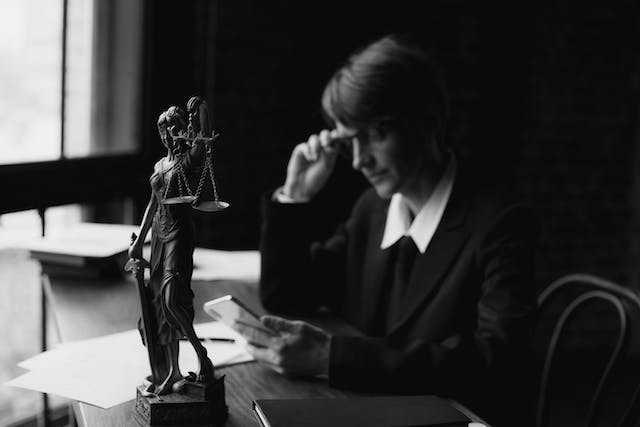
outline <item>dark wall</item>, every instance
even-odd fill
[[[259,230],[259,194],[282,183],[291,147],[323,127],[319,112],[319,96],[332,72],[351,51],[389,32],[407,32],[418,38],[442,66],[451,95],[452,115],[447,131],[451,143],[474,158],[490,174],[500,173],[538,207],[541,218],[538,285],[542,286],[564,272],[587,271],[636,286],[638,273],[638,180],[638,100],[640,76],[640,8],[636,1],[608,2],[606,6],[591,6],[565,1],[508,6],[468,1],[321,2],[271,1],[190,1],[181,2],[149,1],[145,123],[149,123],[146,141],[150,173],[152,161],[162,155],[155,133],[155,117],[170,104],[183,103],[193,94],[203,94],[212,105],[214,126],[223,135],[215,151],[216,171],[220,193],[233,206],[223,213],[199,215],[200,245],[225,248],[256,248]],[[344,164],[332,181],[333,191],[327,191],[327,214],[341,218],[365,183]]]

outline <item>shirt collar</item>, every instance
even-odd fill
[[[405,235],[410,236],[421,253],[424,253],[441,219],[450,196],[456,174],[457,164],[454,154],[452,154],[444,172],[428,199],[412,222],[409,208],[404,197],[400,193],[396,193],[392,196],[389,206],[383,238],[380,247],[385,250],[394,244]]]

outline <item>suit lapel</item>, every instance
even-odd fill
[[[469,197],[466,184],[462,176],[458,176],[455,183],[448,203],[440,223],[435,232],[425,252],[417,256],[412,271],[408,287],[402,303],[403,308],[397,320],[389,332],[396,330],[409,319],[416,310],[439,289],[445,274],[457,257],[468,237],[468,232],[463,225],[468,207]]]

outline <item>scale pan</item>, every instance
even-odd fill
[[[197,198],[194,196],[178,196],[176,197],[171,197],[163,199],[161,202],[166,205],[183,204],[191,203]]]
[[[201,211],[210,212],[214,212],[223,210],[230,206],[230,204],[226,202],[218,200],[211,201],[200,201],[193,204],[193,207]]]

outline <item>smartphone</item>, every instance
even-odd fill
[[[269,340],[279,336],[278,333],[264,326],[260,321],[259,316],[238,299],[230,294],[222,297],[209,301],[204,304],[204,311],[216,320],[232,328],[246,339],[250,344],[261,347],[267,347]]]

